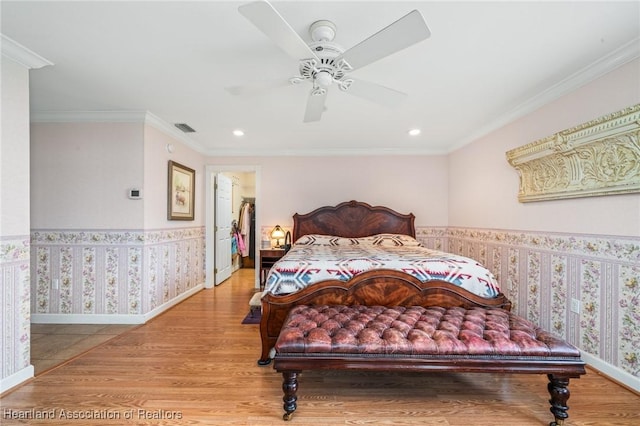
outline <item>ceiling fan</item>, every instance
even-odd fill
[[[325,108],[328,87],[335,83],[341,91],[387,106],[393,107],[400,103],[407,95],[401,92],[373,83],[350,77],[350,72],[363,67],[423,40],[431,35],[429,28],[418,10],[414,10],[346,51],[333,41],[336,33],[336,25],[328,20],[315,21],[308,30],[313,43],[307,44],[267,0],[253,2],[239,6],[239,12],[289,55],[299,61],[299,74],[287,80],[272,81],[250,86],[237,86],[225,88],[234,95],[247,95],[256,94],[274,87],[290,84],[312,83],[312,88],[309,94],[303,122],[319,121]]]

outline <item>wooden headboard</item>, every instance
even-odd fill
[[[405,234],[415,238],[415,217],[412,213],[402,214],[383,206],[372,206],[364,202],[350,201],[333,206],[325,206],[306,214],[294,214],[293,242],[305,235],[311,234],[332,235],[351,238],[363,237],[383,233]]]

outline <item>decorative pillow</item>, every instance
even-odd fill
[[[401,246],[410,247],[419,247],[423,245],[414,238],[407,235],[399,234],[379,234],[367,237],[357,238],[350,238],[326,235],[314,234],[310,234],[301,237],[296,241],[296,245],[301,245],[338,246],[361,245],[373,245],[385,247],[397,247]]]
[[[420,247],[423,245],[414,238],[410,236],[401,234],[380,234],[372,236],[363,238],[370,244],[378,246],[387,247],[398,247],[402,246],[407,247]]]
[[[353,245],[358,244],[358,239],[316,234],[309,234],[301,237],[296,241],[296,245],[308,245],[331,246],[340,246]]]

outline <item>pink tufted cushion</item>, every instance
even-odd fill
[[[571,345],[541,329],[525,319],[502,309],[422,307],[418,306],[406,307],[319,305],[314,306],[300,305],[292,309],[281,331],[275,347],[277,353],[324,353],[369,354],[436,355],[475,355],[580,357],[579,351]]]

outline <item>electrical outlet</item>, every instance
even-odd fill
[[[580,300],[573,298],[571,300],[571,311],[578,314],[580,313],[581,305],[581,304]]]
[[[52,282],[52,289],[57,290],[59,287],[59,279],[53,279]]]

